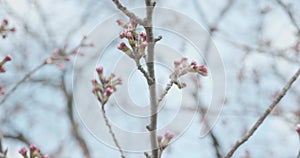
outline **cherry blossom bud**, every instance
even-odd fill
[[[6,72],[6,69],[5,68],[1,66],[0,69],[1,74],[2,73]]]
[[[96,69],[96,70],[98,74],[102,74],[103,72],[103,67],[99,67],[97,68]]]
[[[64,64],[61,62],[57,63],[56,66],[60,69],[64,69]]]
[[[13,58],[9,55],[6,55],[4,59],[6,61],[11,61],[12,59]]]
[[[69,57],[65,57],[65,59],[63,60],[67,61],[71,61],[71,58]]]
[[[180,62],[178,61],[174,61],[174,66],[176,67],[180,66]]]
[[[169,131],[167,131],[164,136],[165,136],[166,139],[170,141],[173,137],[174,138],[175,135],[173,135],[175,134]]]
[[[50,156],[48,155],[42,155],[41,158],[50,158]]]
[[[140,48],[144,50],[148,44],[147,41],[143,41],[140,46]]]
[[[133,37],[133,36],[131,31],[127,31],[126,34],[126,38],[128,39],[132,39]]]
[[[6,19],[5,18],[2,22],[3,27],[4,26],[8,25],[8,20]]]
[[[105,91],[107,96],[110,96],[114,91],[111,87],[107,87]]]
[[[158,143],[161,143],[163,137],[160,135],[158,135],[157,138]]]
[[[36,145],[30,145],[30,150],[31,152],[36,150],[37,149]]]
[[[54,61],[50,58],[49,58],[45,60],[45,63],[48,64],[52,64],[53,62]]]
[[[297,124],[296,127],[296,131],[299,135],[300,137],[300,124]]]
[[[126,51],[126,48],[128,48],[124,42],[121,42],[118,47],[118,49],[123,50],[121,51]]]
[[[203,66],[199,66],[198,69],[200,74],[204,76],[207,76],[208,74],[208,72],[206,66],[202,65]]]
[[[116,21],[118,24],[118,25],[123,27],[127,25],[126,24],[123,20],[119,19]]]
[[[19,152],[21,155],[25,157],[27,153],[26,147],[25,149],[24,147],[20,149]]]
[[[130,25],[134,28],[136,28],[138,24],[134,19],[131,19],[130,21]]]
[[[11,32],[15,32],[16,30],[16,28],[14,27],[10,29]]]
[[[141,39],[144,41],[146,41],[146,38],[147,36],[145,32],[141,32],[140,35]]]
[[[96,79],[95,79],[91,80],[91,81],[93,85],[97,85],[97,83],[98,83]]]

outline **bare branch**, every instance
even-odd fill
[[[18,133],[14,135],[10,134],[4,134],[3,137],[9,139],[13,139],[21,142],[29,146],[30,145],[30,141],[21,133]]]
[[[144,76],[146,79],[149,85],[150,84],[151,85],[154,81],[144,69],[138,60],[137,62],[136,60],[136,64],[139,71],[140,69],[140,71]]]
[[[258,128],[260,126],[261,126],[264,121],[267,117],[286,94],[289,89],[290,89],[292,85],[296,80],[300,74],[300,67],[297,71],[287,83],[283,88],[279,94],[273,101],[266,110],[259,118],[253,126],[241,139],[237,141],[224,158],[228,158],[232,157],[232,156],[236,150],[250,138]]]
[[[144,21],[138,17],[132,12],[128,11],[127,8],[122,5],[119,1],[120,0],[112,0],[113,2],[119,10],[123,12],[124,14],[130,18],[135,20],[135,21],[141,25],[144,25]]]
[[[170,81],[170,83],[168,83],[164,91],[163,92],[163,93],[160,97],[158,101],[158,104],[162,101],[167,94],[169,90],[170,90],[174,83],[174,81]]]
[[[0,106],[4,103],[15,90],[17,90],[17,88],[21,85],[29,78],[37,71],[46,65],[46,62],[43,62],[43,63],[39,65],[26,74],[18,83],[17,81],[17,84],[9,91],[7,93],[3,98],[0,103]]]
[[[114,142],[118,149],[120,153],[122,158],[125,158],[124,154],[116,138],[115,133],[114,133],[107,117],[106,114],[104,107],[103,105],[101,109],[102,115],[103,117],[107,127],[108,127],[110,135],[112,136]]]
[[[74,117],[73,110],[73,100],[72,93],[69,93],[67,90],[64,77],[65,77],[65,73],[63,73],[61,81],[61,86],[67,101],[67,115],[70,121],[72,129],[72,134],[75,139],[77,142],[79,146],[82,150],[86,158],[91,158],[91,155],[88,147],[86,142],[80,133],[78,129],[78,125]]]
[[[299,37],[300,35],[300,28],[296,21],[295,17],[294,16],[289,7],[280,0],[276,0],[277,2],[283,9],[287,14],[292,23],[297,30],[298,34]]]

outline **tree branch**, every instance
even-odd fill
[[[3,98],[0,103],[0,106],[4,103],[15,90],[17,90],[17,88],[21,85],[29,78],[37,71],[46,65],[46,64],[44,61],[43,63],[39,65],[29,72],[18,82],[17,83],[11,90],[7,92],[7,93]]]
[[[107,117],[106,114],[104,107],[103,105],[101,109],[101,111],[105,122],[107,127],[108,127],[110,135],[112,136],[114,142],[118,149],[120,153],[122,158],[125,158],[124,154],[116,138],[115,133],[114,133]]]
[[[144,25],[144,21],[138,17],[132,12],[128,11],[127,8],[122,5],[119,1],[120,0],[112,0],[112,1],[120,11],[122,11],[125,15],[134,20],[141,25]]]
[[[265,111],[259,118],[253,126],[241,139],[237,141],[227,154],[225,157],[226,158],[230,158],[241,145],[243,144],[255,133],[259,126],[261,126],[264,121],[267,117],[281,100],[286,94],[289,89],[290,89],[292,85],[296,80],[300,74],[300,67],[297,71],[287,83],[283,88],[279,94],[273,101]]]
[[[65,77],[65,72],[62,76],[61,82],[61,86],[67,101],[67,115],[70,121],[72,130],[72,134],[75,139],[77,142],[79,146],[82,150],[85,157],[87,158],[91,158],[91,155],[88,147],[86,142],[80,133],[78,129],[78,125],[74,117],[73,112],[73,100],[72,93],[69,93],[67,90],[64,77]]]

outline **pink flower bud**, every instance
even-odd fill
[[[161,142],[163,137],[160,135],[157,136],[157,140],[160,144]]]
[[[110,96],[114,91],[111,87],[107,87],[105,91],[107,96]]]
[[[296,127],[296,131],[300,136],[300,124],[297,124]]]
[[[48,155],[42,155],[41,158],[50,158],[50,156]]]
[[[130,21],[130,25],[134,28],[136,28],[138,24],[134,19],[131,19]]]
[[[98,83],[96,79],[95,79],[91,80],[91,81],[93,85],[97,85],[97,83]]]
[[[64,64],[61,62],[57,63],[56,66],[60,69],[64,69]]]
[[[8,20],[6,19],[5,18],[2,22],[3,27],[4,26],[8,25]]]
[[[198,69],[200,74],[204,76],[207,76],[208,74],[208,72],[206,66],[202,65],[203,66],[199,66]]]
[[[145,49],[148,44],[147,41],[143,41],[140,46],[141,49]]]
[[[132,39],[133,37],[132,32],[128,31],[126,33],[126,38],[128,39]]]
[[[170,141],[175,135],[173,135],[175,134],[169,131],[167,131],[164,136],[165,136],[166,139]]]
[[[119,19],[116,21],[120,27],[121,25],[122,27],[126,25],[126,24],[123,20]]]
[[[30,151],[35,151],[37,149],[36,145],[30,145]]]
[[[10,29],[11,32],[15,32],[16,30],[16,28],[14,27]]]
[[[6,55],[4,59],[6,61],[11,61],[12,59],[13,58],[9,55]]]
[[[146,38],[147,36],[145,32],[141,32],[140,35],[141,39],[144,41],[146,41]]]
[[[96,68],[96,70],[98,74],[102,74],[103,72],[103,67],[99,66],[101,67]]]
[[[70,60],[71,62],[71,58],[69,57],[65,57],[65,59],[64,60],[69,62]]]
[[[121,42],[118,47],[118,49],[123,50],[121,51],[126,51],[127,47],[128,48],[124,42]]]
[[[50,58],[46,59],[45,63],[48,64],[52,64],[53,62],[54,61]]]
[[[25,149],[24,147],[20,149],[19,152],[22,156],[26,156],[27,152],[26,147]]]
[[[177,67],[181,64],[180,63],[179,61],[174,61],[174,66]]]
[[[5,68],[1,66],[0,68],[0,72],[3,73],[7,72],[6,71],[6,69]]]
[[[185,57],[183,57],[180,62],[184,64],[185,63],[186,63],[188,59]]]

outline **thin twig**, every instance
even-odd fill
[[[273,101],[266,110],[259,118],[253,126],[241,139],[237,141],[227,154],[225,157],[226,158],[230,158],[238,148],[250,138],[258,128],[260,126],[261,126],[264,121],[267,117],[286,94],[292,85],[296,80],[300,74],[300,67],[297,71],[287,83],[283,88],[279,94]]]
[[[120,11],[122,11],[125,15],[134,20],[141,25],[144,25],[144,21],[138,17],[132,12],[128,11],[127,8],[122,5],[119,1],[120,0],[112,0],[112,1]]]
[[[167,94],[169,90],[170,90],[174,83],[174,81],[170,81],[170,83],[168,83],[164,91],[163,92],[163,93],[160,97],[158,101],[158,104],[162,101]]]
[[[14,135],[8,134],[4,134],[3,137],[7,139],[10,139],[17,140],[29,146],[30,145],[30,141],[21,133],[18,133]]]
[[[145,157],[147,158],[151,158],[151,156],[146,152],[144,152]]]
[[[155,43],[161,40],[162,38],[162,36],[158,36],[158,37],[154,39],[154,41]]]
[[[140,71],[144,76],[146,79],[149,85],[150,83],[150,86],[153,82],[153,80],[142,66],[139,61],[136,61],[136,64],[139,71],[140,69]]]
[[[91,155],[88,147],[86,142],[80,133],[78,129],[78,125],[74,117],[73,110],[73,97],[72,92],[68,92],[67,89],[65,82],[65,73],[63,73],[61,80],[61,87],[66,98],[67,102],[67,115],[70,121],[71,126],[72,128],[72,132],[71,132],[73,136],[77,142],[79,146],[82,150],[85,157],[87,158],[91,158]]]
[[[46,65],[46,62],[43,62],[43,63],[39,65],[32,70],[23,77],[11,90],[7,92],[7,93],[3,98],[0,103],[0,106],[4,103],[15,90],[17,90],[17,88],[21,85],[29,78],[37,71]]]
[[[110,135],[112,136],[114,142],[118,149],[120,153],[122,158],[125,158],[124,154],[119,144],[117,139],[116,138],[115,133],[114,133],[107,117],[106,114],[104,107],[103,105],[101,109],[101,111],[105,122],[107,127],[108,127]]]
[[[295,17],[294,17],[292,12],[291,11],[289,7],[280,0],[276,0],[277,2],[283,9],[287,14],[292,23],[297,30],[298,34],[299,37],[300,35],[300,28],[296,21]]]

